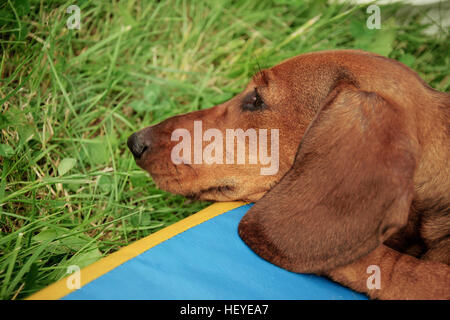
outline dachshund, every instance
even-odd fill
[[[239,223],[238,232],[243,241],[258,255],[279,267],[298,273],[313,273],[324,276],[374,299],[450,299],[450,95],[433,89],[410,68],[395,60],[360,50],[330,50],[303,54],[256,73],[243,91],[228,101],[213,107],[173,117],[131,135],[127,143],[138,165],[150,174],[160,189],[197,199],[215,201],[243,200],[255,203]],[[243,130],[277,130],[277,140],[264,139],[273,154],[278,151],[277,171],[262,175],[263,162],[193,161],[189,152],[191,146],[203,147],[229,129]],[[195,124],[200,122],[203,129],[215,133],[197,142],[188,140],[182,156],[174,157],[174,150],[181,138],[172,134],[178,129],[195,136]],[[224,153],[232,160],[236,154],[250,148],[250,134]],[[370,285],[371,267],[379,270],[379,282],[377,286]],[[223,150],[216,150],[217,155],[223,156]]]

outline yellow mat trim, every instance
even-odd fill
[[[198,212],[157,232],[135,242],[113,253],[86,267],[81,270],[81,287],[103,275],[120,265],[168,239],[169,239],[189,229],[221,214],[246,204],[243,202],[218,202]],[[76,289],[69,289],[66,284],[68,278],[66,277],[28,297],[26,300],[56,300],[62,298]]]

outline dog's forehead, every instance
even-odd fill
[[[292,57],[266,69],[261,70],[252,77],[252,85],[267,86],[281,80],[292,80],[290,78],[293,74],[296,78],[301,77],[307,77],[319,72],[323,71],[323,68],[317,68],[325,65],[327,60],[331,62],[332,50],[329,53],[325,52],[310,53],[302,54]]]
[[[262,70],[255,75],[249,85],[251,87],[256,86],[267,87],[268,90],[263,90],[266,95],[271,94],[275,96],[271,97],[275,100],[283,99],[283,92],[287,95],[292,95],[294,91],[297,94],[315,94],[323,87],[329,87],[336,74],[337,65],[332,62],[326,55],[303,54],[291,58],[267,69]]]
[[[306,68],[312,64],[315,65],[321,61],[325,61],[332,56],[329,54],[324,54],[318,53],[313,53],[301,54],[287,59],[277,64],[270,69],[274,72],[284,72],[287,70],[291,69],[302,68],[300,69]]]
[[[311,54],[303,54],[288,59],[270,68],[263,71],[268,82],[290,82],[294,81],[296,82],[304,80],[312,80],[320,74],[331,72],[333,64],[329,55]]]
[[[270,84],[277,83],[288,87],[294,85],[302,87],[307,85],[308,92],[313,92],[315,88],[324,87],[329,88],[336,79],[340,79],[344,77],[354,79],[357,75],[363,76],[369,74],[377,74],[383,69],[395,67],[396,70],[404,72],[406,70],[399,70],[399,67],[395,65],[391,59],[371,53],[358,50],[330,50],[301,54],[283,61],[276,65],[270,68],[265,70],[266,78]],[[403,69],[408,69],[404,66]]]
[[[277,76],[284,74],[288,74],[301,71],[307,72],[322,71],[328,68],[347,66],[355,64],[367,63],[373,60],[374,57],[381,57],[381,56],[371,53],[359,50],[330,50],[326,51],[321,51],[301,54],[283,61],[269,69],[271,74]],[[386,63],[390,59],[385,59]],[[378,62],[382,62],[378,58]]]

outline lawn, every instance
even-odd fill
[[[193,201],[158,190],[147,174],[137,167],[126,145],[126,139],[133,132],[174,115],[209,107],[227,100],[240,91],[258,67],[265,68],[304,52],[341,48],[358,48],[379,53],[401,61],[416,70],[433,88],[449,92],[449,34],[434,17],[430,23],[421,23],[429,11],[400,5],[381,6],[381,30],[366,28],[367,7],[318,1],[257,0],[213,1],[73,1],[80,9],[80,29],[69,29],[66,21],[73,22],[67,1],[7,0],[0,3],[0,299],[21,299],[63,277],[69,265],[85,266],[131,243],[179,220],[208,205],[204,202]],[[424,33],[431,25],[438,31],[434,34]]]

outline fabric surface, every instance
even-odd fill
[[[82,299],[217,299],[237,300],[244,299],[270,300],[285,299],[368,299],[365,295],[357,293],[327,279],[313,275],[292,273],[269,263],[258,256],[246,246],[237,233],[238,222],[252,205],[246,205],[220,215],[185,231],[144,252],[64,297],[65,300]]]

